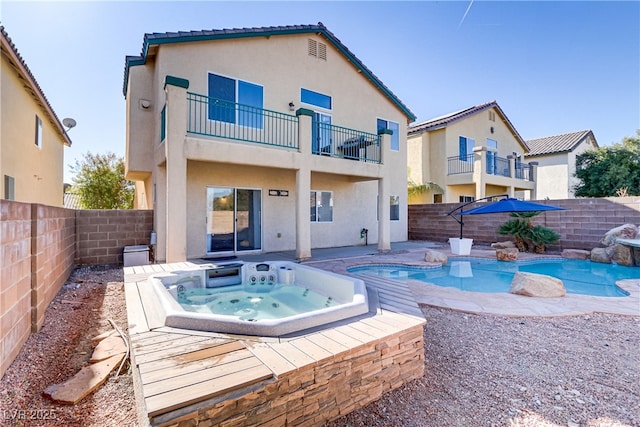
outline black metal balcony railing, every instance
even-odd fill
[[[509,160],[505,158],[499,157],[492,153],[487,153],[486,172],[489,174],[507,177],[510,177],[509,164]]]
[[[472,173],[474,168],[474,155],[470,154],[465,156],[457,156],[448,158],[448,175],[461,174],[468,173]]]
[[[375,134],[360,131],[330,124],[314,121],[312,124],[312,153],[318,155],[323,155],[367,162],[377,163],[381,163],[381,153],[379,136]]]
[[[448,175],[471,173],[474,171],[474,154],[463,156],[448,157]],[[487,153],[486,160],[486,173],[499,176],[510,177],[509,163],[508,159],[499,157],[493,154]],[[529,181],[532,181],[531,167],[529,164],[516,161],[515,166],[515,176],[512,178]]]
[[[532,179],[531,171],[531,167],[529,164],[516,162],[515,167],[515,178],[527,181],[531,181]]]
[[[298,120],[296,116],[232,102],[188,92],[188,119],[187,132],[194,134],[212,136],[229,139],[297,149],[298,145]]]

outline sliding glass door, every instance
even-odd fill
[[[261,250],[261,190],[246,189],[223,187],[207,187],[207,253],[233,252]]]

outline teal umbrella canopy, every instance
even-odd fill
[[[514,198],[506,198],[486,205],[465,211],[459,212],[459,215],[472,215],[498,213],[534,212],[543,211],[548,211],[565,210],[565,208],[556,206],[526,201],[522,201]]]

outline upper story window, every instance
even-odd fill
[[[459,160],[464,161],[473,162],[473,149],[475,144],[475,140],[463,136],[459,136]]]
[[[263,87],[259,85],[211,73],[208,74],[208,96],[215,99],[209,101],[208,118],[212,120],[220,121],[254,128],[263,129]]]
[[[307,89],[301,88],[301,102],[329,110],[333,109],[332,108],[332,97],[327,95],[312,91]]]
[[[390,130],[393,132],[391,136],[391,147],[390,147],[392,151],[399,151],[399,124],[395,122],[382,119],[377,119],[377,128],[378,132],[385,129]]]
[[[36,114],[35,119],[35,146],[40,149],[42,148],[42,120]]]

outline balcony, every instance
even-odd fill
[[[527,181],[532,181],[531,165],[520,162],[515,159],[512,173],[510,163],[511,159],[499,157],[492,152],[486,152],[485,173],[491,175],[517,179]],[[447,175],[470,174],[474,172],[475,161],[474,154],[463,156],[454,156],[448,158],[448,166]]]
[[[379,135],[313,120],[310,136],[299,135],[299,120],[298,116],[236,103],[193,93],[187,92],[188,115],[187,132],[193,135],[199,135],[266,145],[282,148],[300,149],[300,138],[310,137],[312,154],[317,155],[374,163],[381,163],[381,149]]]

